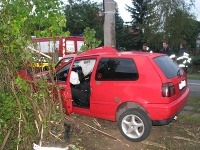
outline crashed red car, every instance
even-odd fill
[[[59,60],[55,66],[55,72],[59,72],[57,71],[59,70],[75,57],[77,54],[68,54],[70,55],[66,55],[61,59]],[[34,78],[39,78],[44,77],[49,75],[47,74],[51,73],[47,70],[46,71],[40,72],[36,74],[33,75]]]
[[[189,89],[187,85],[187,80],[186,75],[182,69],[171,59],[167,55],[155,53],[146,53],[133,51],[127,52],[121,52],[109,47],[101,47],[99,48],[93,49],[74,56],[71,60],[57,70],[54,77],[55,80],[60,87],[63,101],[63,106],[65,109],[67,114],[75,113],[117,122],[121,134],[130,141],[138,142],[147,138],[151,131],[153,125],[164,125],[170,123],[174,118],[182,109],[186,103],[189,95]]]

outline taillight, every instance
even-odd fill
[[[175,88],[173,84],[171,83],[163,83],[162,86],[162,97],[170,97],[174,95],[175,95]]]

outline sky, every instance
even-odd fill
[[[122,18],[125,21],[123,22],[128,22],[132,20],[129,12],[125,10],[126,5],[132,6],[132,0],[113,0],[117,3],[119,14]],[[192,13],[196,16],[198,21],[200,21],[200,0],[195,0],[194,6],[192,6]],[[91,0],[94,2],[103,2],[103,0]],[[68,0],[63,0],[64,3],[68,2],[66,1]],[[191,0],[186,0],[186,2],[188,2]]]
[[[125,10],[126,5],[132,6],[132,0],[115,0],[116,4],[117,2],[119,14],[123,19],[126,23],[127,22],[131,21],[131,17],[129,12]],[[195,0],[195,4],[194,2],[195,8],[193,5],[192,10],[193,11],[195,16],[197,17],[198,21],[200,21],[200,0]],[[94,0],[92,1],[99,2],[104,1],[102,0]],[[190,0],[185,0],[188,1]]]
[[[116,4],[117,3],[120,16],[122,17],[125,22],[131,21],[131,17],[129,12],[125,10],[126,5],[132,6],[132,0],[115,0]],[[192,6],[192,11],[197,18],[198,21],[200,21],[200,0],[195,0],[194,6]],[[97,1],[99,0],[95,0],[93,1]],[[186,0],[188,1],[190,0]]]

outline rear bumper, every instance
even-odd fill
[[[189,89],[187,86],[187,88],[183,95],[180,97],[175,101],[171,103],[167,104],[147,104],[147,108],[146,106],[147,112],[148,112],[153,123],[153,124],[158,125],[164,125],[170,123],[176,115],[180,114],[179,113],[183,108],[187,102],[189,95]]]

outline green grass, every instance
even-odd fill
[[[190,112],[191,113],[184,114],[180,114],[179,118],[181,122],[185,122],[186,124],[191,125],[200,126],[200,114],[198,115],[194,115],[194,114]]]
[[[200,125],[200,96],[191,95],[188,100],[186,107],[189,106],[193,109],[188,110],[184,109],[183,112],[185,113],[180,113],[180,115],[179,116],[181,121],[186,122],[189,124],[198,125]]]
[[[200,113],[200,96],[196,95],[190,95],[189,99],[188,100],[187,105],[194,107],[193,108],[193,110],[191,111],[198,112]]]
[[[188,73],[187,76],[188,79],[196,79],[200,80],[200,73],[192,73],[194,74]]]

